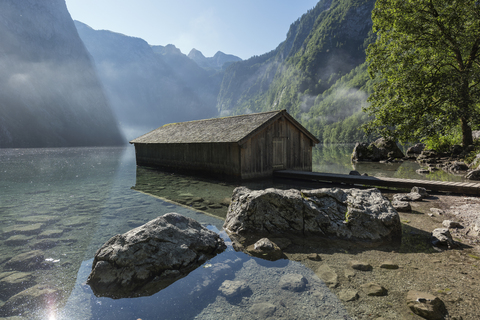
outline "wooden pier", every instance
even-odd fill
[[[350,185],[354,185],[365,186],[410,189],[415,186],[424,188],[433,191],[441,191],[479,196],[480,196],[480,183],[450,182],[424,180],[377,177],[325,173],[288,170],[280,170],[274,172],[274,177],[303,180],[327,182],[340,183]]]

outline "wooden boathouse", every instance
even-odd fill
[[[215,176],[226,176],[239,179],[251,179],[272,176],[274,171],[287,169],[291,170],[312,171],[312,147],[320,141],[308,131],[284,110],[276,111],[236,116],[167,124],[129,142],[135,146],[137,165],[141,166],[160,167]]]

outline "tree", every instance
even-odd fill
[[[445,134],[457,125],[461,127],[464,147],[473,143],[472,136],[472,125],[479,124],[480,91],[480,2],[476,0],[378,0],[372,13],[373,29],[377,35],[376,41],[367,48],[367,60],[370,64],[369,69],[370,76],[375,80],[374,92],[369,98],[370,106],[364,109],[374,119],[363,126],[367,133],[378,133],[383,136],[413,142]]]

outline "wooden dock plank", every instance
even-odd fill
[[[274,172],[274,176],[284,178],[307,180],[322,181],[354,185],[356,185],[402,188],[411,188],[414,186],[423,187],[428,190],[437,191],[449,191],[453,192],[480,196],[480,184],[476,183],[454,182],[435,181],[431,180],[405,179],[385,177],[359,176],[353,175],[312,172],[289,170],[280,170]]]

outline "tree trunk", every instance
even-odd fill
[[[462,136],[462,143],[464,148],[466,148],[468,146],[473,144],[472,130],[468,122],[468,120],[463,117],[461,118]]]

